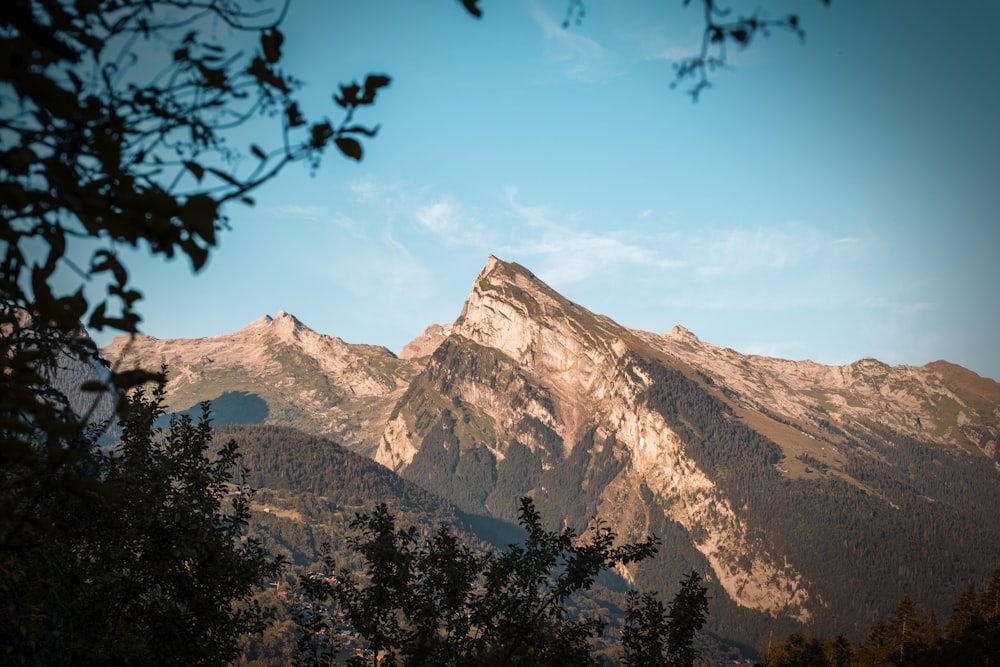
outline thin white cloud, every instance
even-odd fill
[[[457,206],[450,197],[420,208],[416,212],[417,219],[426,230],[439,235],[452,235],[460,228],[457,216]]]
[[[366,202],[373,202],[384,198],[394,191],[395,187],[370,178],[357,179],[348,183],[347,188],[359,201]]]
[[[694,268],[697,275],[704,278],[714,278],[722,276],[744,274],[763,270],[778,271],[797,264],[804,258],[814,255],[822,249],[823,242],[818,233],[805,225],[795,223],[773,227],[748,229],[739,227],[713,230],[701,235],[688,236],[686,242],[682,242],[684,257]]]
[[[935,308],[935,304],[928,302],[910,302],[898,301],[882,297],[865,299],[862,304],[865,308],[884,311],[896,317],[910,317]]]
[[[579,81],[592,82],[606,80],[615,75],[614,68],[609,61],[606,49],[595,40],[582,34],[579,29],[567,29],[547,12],[537,0],[531,2],[531,15],[542,30],[545,38],[547,56],[554,62],[564,65],[568,76]]]
[[[610,268],[619,266],[644,267],[665,270],[677,268],[679,263],[660,257],[654,252],[646,248],[625,242],[611,235],[598,235],[564,228],[556,234],[547,234],[540,239],[525,244],[519,249],[523,254],[540,256],[542,261],[538,272],[548,282],[561,286],[579,282],[602,274]]]
[[[414,214],[421,229],[444,239],[446,243],[454,245],[481,246],[487,245],[485,228],[479,221],[474,213],[469,210],[460,203],[451,195],[447,195],[432,203],[418,206]]]
[[[631,241],[623,234],[613,231],[596,234],[580,227],[575,215],[560,215],[546,207],[525,205],[518,200],[516,188],[506,188],[505,195],[510,217],[514,220],[518,236],[506,250],[517,255],[539,257],[536,272],[553,285],[563,286],[598,276],[612,268],[623,266],[639,266],[662,270],[677,269],[680,263],[662,256],[652,248]]]

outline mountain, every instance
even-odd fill
[[[890,611],[904,594],[945,619],[956,590],[986,581],[1000,553],[1000,384],[948,363],[890,367],[871,358],[841,367],[744,355],[706,343],[679,326],[662,335],[628,329],[565,299],[521,266],[491,258],[474,284],[459,319],[448,328],[430,329],[397,358],[383,348],[353,346],[312,332],[288,315],[262,319],[229,336],[185,342],[138,338],[126,351],[128,363],[171,365],[170,401],[178,410],[205,399],[253,402],[255,420],[289,424],[338,439],[471,514],[513,520],[518,496],[532,494],[543,515],[582,529],[594,516],[606,519],[627,539],[654,532],[664,543],[654,562],[619,573],[645,588],[671,592],[682,573],[693,568],[705,573],[713,593],[712,631],[759,648],[770,631],[857,632]],[[105,352],[114,359],[126,346],[118,339]]]
[[[215,423],[273,423],[332,438],[359,451],[382,431],[389,411],[422,366],[419,359],[401,359],[382,346],[348,344],[336,337],[318,334],[283,310],[275,318],[265,315],[232,334],[188,340],[162,340],[143,335],[116,337],[103,351],[105,357],[124,368],[140,367],[154,370],[165,364],[168,370],[168,406],[176,412],[187,410],[203,401],[212,401]]]

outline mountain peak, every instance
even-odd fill
[[[676,324],[670,331],[665,333],[664,337],[690,342],[701,342],[699,338],[692,332],[680,324]]]
[[[444,325],[432,324],[426,328],[422,334],[408,343],[400,350],[399,359],[415,359],[431,355],[451,333],[452,329],[452,325]]]
[[[454,332],[482,344],[496,347],[514,358],[522,357],[531,346],[540,325],[546,320],[558,319],[574,305],[552,289],[521,265],[503,261],[492,255],[476,280],[461,313],[454,326]]]
[[[294,336],[301,331],[312,331],[308,327],[288,312],[281,309],[273,319],[268,313],[246,325],[236,332],[236,334],[261,334],[265,332],[270,332],[281,337]]]

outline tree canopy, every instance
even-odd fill
[[[616,545],[616,532],[599,520],[581,537],[571,529],[546,531],[532,501],[526,497],[520,501],[519,522],[527,534],[523,543],[509,545],[505,551],[478,553],[461,543],[445,526],[424,540],[416,527],[398,528],[394,515],[382,504],[370,513],[359,513],[351,526],[357,533],[346,538],[350,547],[364,558],[363,575],[340,567],[328,553],[322,560],[323,569],[301,576],[298,588],[305,602],[300,609],[300,659],[303,664],[331,664],[347,638],[357,641],[357,654],[347,662],[354,665],[603,665],[593,642],[605,636],[608,620],[568,610],[575,595],[592,587],[599,575],[654,556],[659,541],[653,536],[641,542]],[[620,637],[622,665],[691,666],[698,655],[693,641],[705,622],[708,609],[706,591],[697,573],[691,572],[667,608],[651,593],[630,595]]]
[[[71,465],[62,465],[49,476],[38,474],[19,476],[16,465],[0,471],[0,490],[6,507],[15,506],[24,522],[5,535],[9,540],[0,556],[0,659],[6,664],[143,664],[218,665],[238,657],[240,636],[261,631],[270,619],[269,611],[253,601],[253,593],[279,574],[285,562],[268,554],[258,540],[246,536],[253,492],[245,480],[236,441],[214,445],[207,403],[198,421],[183,415],[164,430],[155,425],[164,415],[162,385],[148,394],[138,389],[125,403],[121,441],[111,448],[97,447],[92,438],[100,431],[93,429]]]

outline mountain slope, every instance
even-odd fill
[[[663,336],[629,330],[564,299],[524,268],[490,258],[451,333],[396,405],[374,458],[467,509],[509,519],[517,494],[532,493],[543,509],[579,526],[592,516],[614,517],[631,538],[665,524],[673,537],[669,549],[687,554],[683,564],[709,570],[721,596],[735,604],[725,615],[734,625],[766,627],[761,618],[827,627],[869,617],[908,591],[927,605],[946,604],[956,579],[985,577],[995,563],[978,561],[978,554],[999,548],[996,453],[1000,386],[946,364],[891,368],[869,359],[843,368],[746,356],[702,343],[681,328]],[[671,575],[662,570],[630,575],[653,579],[654,588]],[[860,557],[871,561],[870,573],[851,567]],[[744,627],[739,636],[760,641],[753,628]],[[960,478],[964,489],[950,488]]]
[[[385,416],[420,366],[420,360],[400,360],[384,347],[349,344],[335,337],[318,334],[282,310],[275,319],[266,315],[231,334],[188,340],[162,340],[143,335],[116,337],[103,351],[106,358],[125,367],[168,368],[168,400],[171,410],[183,411],[203,401],[212,401],[216,423],[274,423],[292,426],[308,432],[331,437],[364,451],[364,444],[384,428]]]
[[[170,402],[177,410],[208,398],[230,411],[222,420],[283,423],[335,438],[453,503],[466,513],[513,520],[518,496],[532,494],[543,515],[581,529],[596,515],[612,521],[625,538],[636,539],[654,531],[665,544],[654,563],[620,573],[647,588],[670,591],[683,572],[695,568],[707,575],[713,598],[712,631],[759,647],[772,629],[778,635],[804,628],[823,634],[866,628],[874,618],[887,615],[903,595],[946,618],[955,590],[986,581],[1000,554],[1000,385],[947,362],[891,367],[874,360],[831,366],[745,355],[706,343],[681,327],[661,335],[628,329],[565,299],[521,266],[490,258],[454,325],[430,328],[397,358],[383,348],[351,345],[313,332],[287,314],[262,319],[229,336],[191,341],[136,340],[127,351],[127,362],[156,367],[163,359],[171,366]],[[123,339],[106,350],[112,359],[126,349]]]

